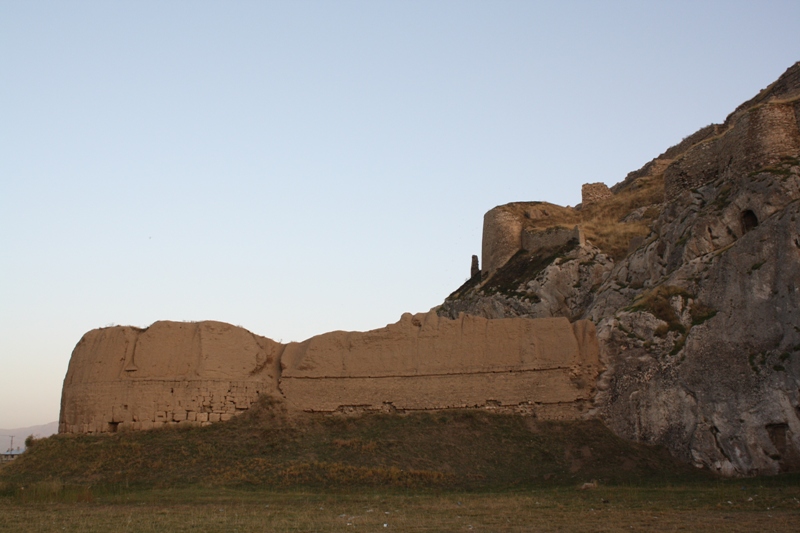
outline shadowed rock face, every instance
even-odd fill
[[[403,410],[485,406],[521,410],[546,418],[575,418],[588,408],[599,367],[599,349],[593,324],[585,320],[571,325],[567,319],[530,320],[526,319],[493,320],[463,316],[453,321],[430,314],[404,315],[399,322],[371,332],[330,332],[302,342],[283,345],[234,326],[217,322],[186,323],[158,322],[146,329],[115,327],[89,331],[75,348],[63,386],[60,433],[112,432],[127,429],[146,429],[171,424],[203,425],[226,419],[249,408],[262,394],[283,401],[288,411]]]

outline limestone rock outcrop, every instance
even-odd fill
[[[594,325],[586,320],[572,324],[566,319],[531,320],[527,319],[494,320],[465,316],[452,320],[430,313],[403,316],[399,322],[370,332],[330,332],[302,342],[283,345],[234,326],[217,322],[186,323],[157,322],[148,328],[115,327],[92,330],[83,337],[74,350],[63,386],[60,433],[101,433],[132,429],[147,429],[172,424],[203,425],[227,419],[246,410],[264,394],[283,404],[287,411],[407,410],[476,407],[521,410],[542,418],[577,418],[590,407],[599,368],[599,352]]]
[[[580,249],[564,250],[527,270],[521,264],[534,265],[534,257],[511,256],[481,280],[472,280],[446,299],[439,312],[447,316],[462,312],[486,316],[565,316],[592,320],[596,324],[604,370],[600,377],[593,412],[622,437],[666,446],[678,457],[729,476],[800,470],[800,206],[800,69],[798,62],[773,84],[735,110],[724,122],[703,128],[612,187],[613,195],[602,203],[618,210],[618,233],[625,238],[625,224],[646,222],[648,231],[630,238],[626,253],[612,257],[589,241]],[[548,207],[555,221],[576,218],[566,208]],[[645,191],[663,186],[663,200],[655,204]],[[588,213],[581,209],[585,224],[598,224]],[[509,213],[513,210],[502,206],[494,209]],[[494,246],[483,242],[484,251]]]
[[[585,243],[581,246],[579,240],[571,240],[554,249],[545,249],[543,254],[521,253],[510,260],[491,277],[484,281],[473,278],[446,299],[438,310],[439,315],[455,318],[464,313],[491,319],[510,318],[536,318],[563,317],[573,321],[582,316],[593,301],[597,290],[613,268],[615,263],[609,256],[593,245]]]

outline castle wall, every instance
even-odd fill
[[[290,412],[389,408],[405,410],[488,406],[520,408],[542,417],[565,418],[578,417],[591,398],[599,366],[597,342],[593,324],[582,320],[571,325],[566,319],[513,319],[491,320],[463,315],[456,320],[443,319],[432,313],[403,316],[399,322],[370,332],[330,332],[302,342],[283,345],[233,326],[217,322],[184,323],[159,321],[148,328],[114,327],[89,331],[75,347],[64,384],[59,432],[64,433],[101,433],[176,425],[203,425],[227,419],[250,408],[264,394],[283,401]]]
[[[119,327],[96,329],[85,334],[73,352],[63,386],[59,431],[63,433],[113,432],[122,429],[145,429],[171,424],[202,424],[225,419],[248,408],[261,394],[278,395],[278,362],[283,346],[271,340],[257,336],[241,328],[218,322],[183,323],[179,322],[157,322],[146,329]]]
[[[555,214],[570,209],[544,202],[514,202],[493,208],[484,215],[482,242],[481,273],[484,280],[492,275],[503,266],[521,249],[532,250],[523,243],[523,231],[525,227],[535,222],[550,218]]]
[[[569,229],[560,227],[553,227],[543,230],[524,229],[522,233],[522,249],[531,252],[555,250],[565,245],[571,241],[577,242],[579,246],[585,246],[585,238],[583,233],[577,225],[573,229]]]
[[[783,104],[779,103],[765,103],[740,114],[734,124],[725,132],[701,143],[686,151],[683,156],[673,162],[665,171],[665,194],[668,201],[673,200],[684,191],[696,188],[717,178],[727,176],[732,173],[745,174],[775,163],[782,157],[795,156],[800,152],[800,130],[798,126],[798,115],[795,109],[797,102]]]
[[[286,347],[282,361],[281,387],[290,407],[306,411],[333,411],[350,408],[371,409],[393,408],[405,410],[495,406],[557,405],[564,407],[562,416],[576,416],[583,404],[590,399],[598,367],[598,351],[592,323],[583,321],[574,326],[566,318],[491,320],[465,314],[453,321],[432,313],[413,315],[407,314],[397,323],[368,333],[332,332]]]
[[[600,202],[605,199],[613,196],[613,193],[605,183],[599,182],[591,183],[583,184],[581,189],[582,197],[582,207],[585,207],[594,203]]]
[[[498,206],[487,212],[484,216],[482,243],[481,271],[484,279],[492,274],[506,263],[521,248],[521,233],[523,225],[523,221],[519,214],[503,206]]]

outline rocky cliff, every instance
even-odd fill
[[[729,476],[800,470],[800,201],[800,66],[798,62],[774,83],[734,111],[724,123],[703,128],[612,187],[613,195],[603,198],[595,195],[578,210],[536,202],[508,204],[491,210],[484,220],[483,271],[449,296],[437,312],[450,317],[465,313],[486,317],[560,317],[591,319],[597,326],[605,372],[599,378],[593,413],[620,435],[635,440],[666,445],[676,456]],[[534,249],[522,245],[524,233],[577,225],[585,231],[586,243],[575,240]]]

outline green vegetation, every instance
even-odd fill
[[[200,428],[195,427],[119,433],[99,436],[57,436],[37,441],[36,446],[0,471],[0,482],[15,487],[56,481],[67,487],[122,488],[160,488],[198,485],[205,486],[294,488],[301,487],[369,487],[477,489],[571,485],[595,478],[609,484],[693,481],[703,474],[674,460],[665,450],[630,443],[615,436],[598,421],[547,422],[520,415],[493,413],[482,410],[441,411],[404,414],[318,415],[288,418],[276,407],[264,404],[230,421]]]
[[[785,179],[791,175],[793,167],[800,166],[800,159],[795,157],[787,157],[785,156],[775,165],[762,168],[750,173],[749,178],[759,174],[766,173],[780,176]]]
[[[66,502],[57,498],[25,501],[17,497],[0,498],[0,529],[22,533],[48,531],[88,532],[126,531],[135,532],[171,531],[178,532],[288,532],[378,530],[447,532],[464,531],[518,532],[541,531],[794,531],[799,508],[800,484],[797,476],[785,475],[770,479],[763,478],[653,487],[600,485],[595,489],[582,491],[572,487],[491,492],[422,491],[406,492],[379,490],[343,491],[288,491],[190,488],[98,494],[93,501]]]
[[[466,294],[471,290],[479,286],[481,282],[482,278],[480,270],[476,274],[471,277],[466,281],[458,288],[449,295],[445,300],[456,300],[462,297]]]
[[[669,300],[678,295],[685,300],[692,297],[687,291],[677,286],[661,285],[639,296],[627,310],[632,311],[647,311],[657,318],[667,323],[667,327],[663,330],[657,330],[656,334],[663,336],[669,331],[677,331],[681,333],[685,333],[686,329],[681,322],[680,318]]]
[[[40,440],[20,458],[0,469],[0,529],[25,533],[56,530],[77,532],[228,531],[249,532],[385,530],[450,532],[475,530],[504,532],[594,530],[613,531],[674,530],[713,531],[793,530],[800,507],[800,479],[795,475],[742,480],[723,480],[673,459],[664,449],[623,442],[597,421],[544,422],[528,416],[473,410],[458,410],[407,414],[313,415],[291,418],[266,401],[231,421],[200,428],[176,428],[95,436],[56,436]]]
[[[529,295],[524,291],[517,290],[520,286],[536,278],[543,270],[557,259],[564,256],[576,248],[578,244],[576,240],[572,240],[563,246],[544,255],[530,253],[524,250],[518,251],[504,266],[494,273],[487,283],[481,288],[484,293],[490,295],[498,293],[510,296],[538,300],[538,297]]]
[[[730,183],[726,182],[722,186],[712,204],[714,206],[718,209],[723,209],[729,205],[730,201],[730,196],[732,189]]]
[[[766,262],[767,261],[761,261],[752,265],[748,271],[748,275],[755,271],[756,271],[762,267]]]
[[[692,325],[694,326],[699,325],[712,318],[717,314],[717,310],[707,305],[695,300],[690,307],[690,315],[692,319]]]
[[[521,532],[536,531],[741,531],[795,531],[799,509],[800,484],[797,476],[785,475],[770,479],[762,478],[652,487],[599,485],[596,489],[584,490],[568,487],[491,492],[420,491],[413,492],[378,490],[344,491],[290,491],[187,488],[98,494],[92,501],[66,502],[55,497],[36,501],[0,497],[0,529],[19,533],[57,531],[89,533],[113,531],[144,532],[248,532],[375,531],[453,532],[460,531]]]

